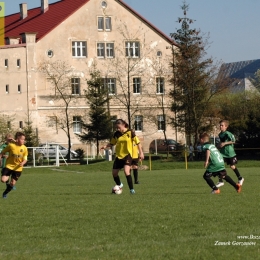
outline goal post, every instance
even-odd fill
[[[28,151],[28,159],[25,167],[59,167],[60,165],[60,159],[65,161],[64,162],[67,164],[66,160],[62,155],[59,150],[59,145],[55,145],[55,149],[50,149],[43,147],[27,147]]]

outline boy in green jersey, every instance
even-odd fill
[[[13,135],[9,133],[10,134],[6,134],[5,139],[5,143],[0,146],[0,154],[4,148],[6,148],[11,141],[15,141],[13,139]],[[1,161],[0,162],[2,168],[4,168],[6,164],[6,159],[8,156],[8,154],[4,155],[6,156],[3,156]]]
[[[221,192],[220,191],[211,178],[212,176],[214,177],[218,176],[222,181],[224,179],[234,187],[238,193],[241,192],[241,186],[240,184],[236,184],[227,173],[225,169],[224,160],[218,149],[214,145],[210,143],[210,139],[208,133],[204,133],[200,135],[200,142],[202,145],[202,151],[205,151],[206,155],[204,166],[206,168],[206,172],[204,173],[203,177],[207,183],[212,189],[211,193],[215,194],[219,194]]]
[[[220,150],[220,152],[224,158],[225,161],[235,173],[238,179],[238,184],[242,185],[244,181],[244,179],[240,174],[235,164],[237,164],[237,160],[236,155],[234,148],[235,138],[233,134],[231,132],[227,131],[227,129],[229,125],[229,121],[227,120],[221,120],[220,123],[220,130],[219,137],[221,142],[219,146]],[[223,186],[224,184],[223,180],[219,179],[219,181],[216,186],[219,187]]]

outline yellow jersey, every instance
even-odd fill
[[[139,152],[137,144],[134,142],[133,145],[133,152],[132,157],[133,159],[137,159],[139,156]]]
[[[119,157],[117,158],[122,159],[129,155],[133,158],[133,146],[134,142],[137,146],[140,142],[138,138],[133,131],[132,131],[128,129],[126,132],[122,133],[120,131],[116,131],[113,136],[110,142],[111,145],[116,145],[116,157]]]
[[[2,150],[1,154],[9,153],[8,157],[6,161],[6,165],[5,167],[11,170],[21,172],[23,167],[19,165],[25,160],[27,160],[28,152],[27,147],[24,145],[18,145],[14,143],[10,143],[7,147]]]

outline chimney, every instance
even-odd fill
[[[48,12],[49,6],[48,0],[41,0],[41,13],[45,13],[47,10]]]
[[[28,14],[27,9],[27,3],[21,3],[20,6],[20,17],[22,20],[26,18]]]

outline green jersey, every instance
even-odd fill
[[[223,157],[226,158],[231,158],[236,156],[235,150],[234,149],[234,145],[232,144],[228,144],[221,148],[220,151]],[[221,132],[219,133],[219,137],[221,142],[231,142],[229,141],[235,142],[235,138],[233,134],[231,132],[227,131],[223,132]]]
[[[215,145],[209,143],[205,143],[202,147],[202,151],[204,151],[206,152],[208,149],[210,152],[209,165],[208,163],[207,170],[209,172],[217,172],[225,169],[224,161],[223,157],[219,151],[215,146]]]
[[[0,153],[1,153],[3,149],[7,147],[8,144],[5,143],[1,145],[0,148]],[[2,157],[2,168],[4,168],[6,164],[6,158]]]

